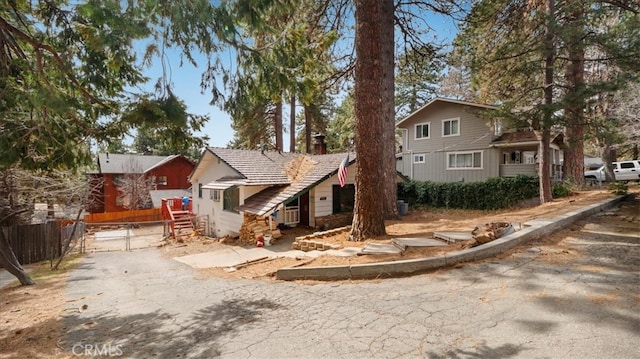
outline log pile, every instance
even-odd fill
[[[257,215],[245,213],[244,215],[243,222],[241,226],[239,239],[241,244],[249,244],[253,245],[256,244],[256,239],[261,236],[271,236],[273,242],[282,236],[280,230],[276,228],[274,229],[269,228],[269,222],[267,217],[257,216]]]

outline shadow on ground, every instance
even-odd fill
[[[194,311],[185,319],[160,310],[146,314],[124,315],[111,314],[92,316],[81,313],[69,315],[65,318],[65,324],[67,336],[64,345],[65,351],[76,353],[80,350],[80,346],[93,345],[100,348],[110,348],[114,356],[121,350],[123,356],[132,358],[149,357],[175,358],[179,357],[200,358],[210,358],[220,355],[218,341],[221,335],[240,330],[245,325],[260,321],[264,311],[276,309],[280,306],[270,301],[230,300]]]
[[[507,344],[493,348],[490,347],[483,343],[482,345],[475,347],[474,350],[465,350],[459,349],[448,351],[442,354],[438,354],[430,352],[425,353],[429,359],[453,359],[486,358],[500,359],[503,358],[512,358],[516,357],[521,353],[527,349],[524,346],[520,345]]]

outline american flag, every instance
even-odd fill
[[[344,187],[346,183],[349,161],[349,154],[347,154],[346,158],[341,162],[338,171],[338,182],[339,180],[340,187]]]

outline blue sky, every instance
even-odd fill
[[[195,58],[201,68],[196,68],[185,60],[181,67],[179,51],[167,51],[167,60],[164,62],[170,66],[171,82],[174,93],[187,104],[188,112],[200,115],[208,115],[210,120],[205,126],[202,133],[210,137],[209,146],[224,147],[233,139],[233,131],[231,127],[231,119],[229,115],[216,106],[210,104],[211,96],[209,92],[203,93],[200,87],[201,75],[206,65],[206,58],[202,55]],[[430,26],[437,30],[437,39],[451,41],[455,35],[456,31],[452,19],[427,13],[426,18]],[[162,65],[157,57],[152,66],[144,74],[151,79],[145,86],[140,86],[148,91],[153,91],[153,87],[162,72]],[[233,63],[233,55],[227,52],[219,55],[225,63]],[[289,137],[288,133],[283,136],[285,152],[289,150]],[[286,112],[283,116],[285,129],[289,129],[288,122],[289,116]],[[218,88],[223,91],[221,81]]]
[[[233,131],[231,127],[231,120],[229,115],[216,106],[210,104],[212,97],[209,90],[204,93],[200,86],[201,76],[206,67],[207,59],[202,55],[196,57],[199,67],[198,69],[185,60],[180,67],[180,52],[176,50],[167,50],[165,62],[174,94],[184,101],[187,106],[187,112],[199,115],[208,115],[210,119],[201,133],[197,133],[197,135],[205,134],[210,137],[209,146],[220,147],[226,147],[233,137]],[[153,87],[162,73],[162,65],[159,58],[155,58],[152,67],[146,70],[145,75],[150,78],[145,86],[139,86],[147,91],[153,91]],[[222,89],[222,82],[217,85]],[[228,56],[228,54],[222,54],[219,56]]]

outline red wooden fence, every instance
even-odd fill
[[[160,208],[151,208],[153,209],[121,211],[117,212],[97,213],[89,214],[84,217],[84,221],[88,224],[103,223],[115,223],[138,222],[162,221],[162,213]]]

